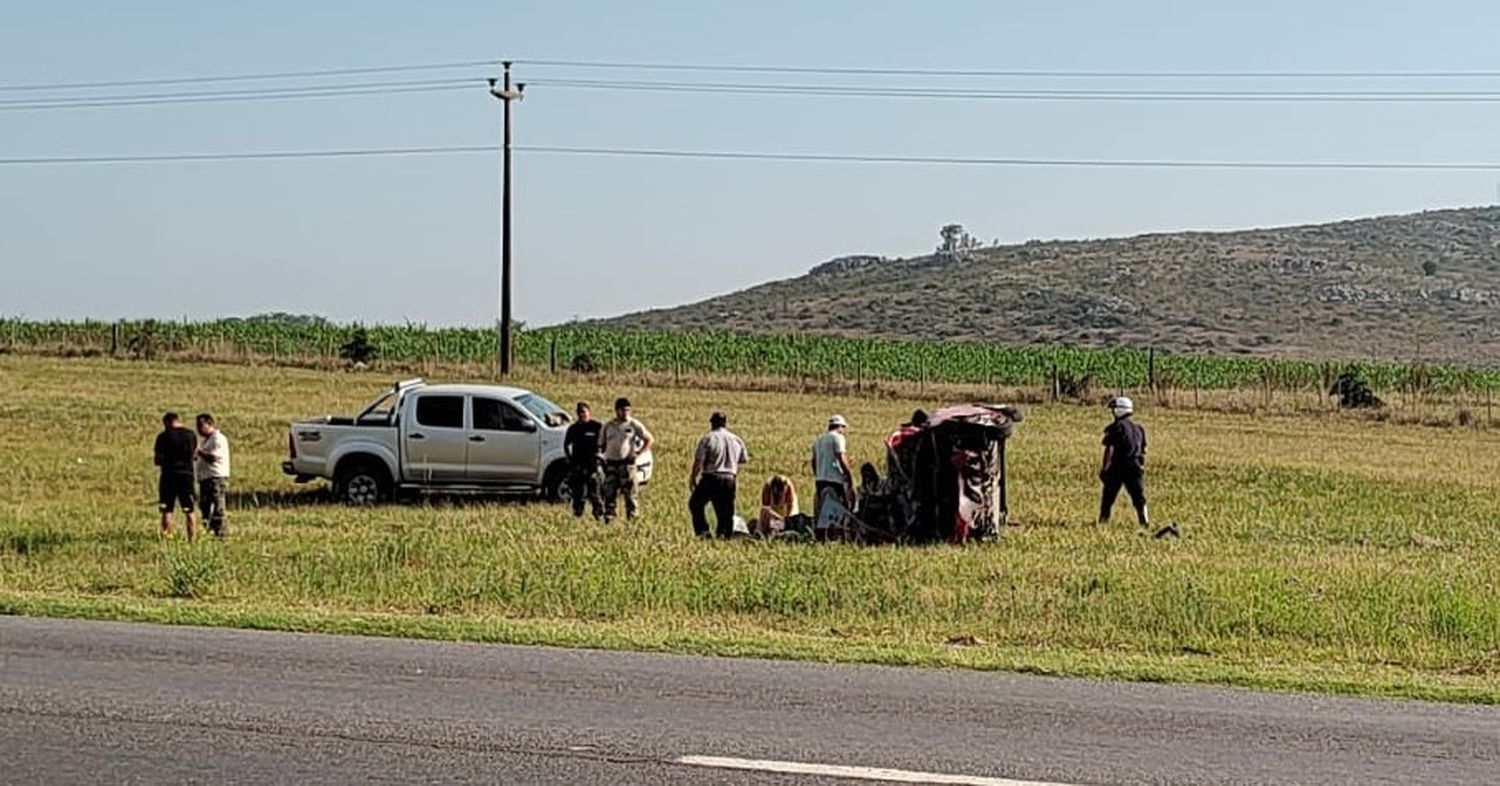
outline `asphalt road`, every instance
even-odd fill
[[[1066,784],[1371,783],[1500,783],[1500,711],[1494,708],[1267,694],[1224,689],[1107,683],[982,673],[811,664],[0,617],[0,781],[7,783],[433,783],[848,784],[843,778],[723,769],[681,763],[695,756],[881,768],[972,777],[948,782],[1003,783],[1008,779]]]

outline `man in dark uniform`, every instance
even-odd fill
[[[579,401],[576,406],[577,420],[567,429],[564,440],[564,451],[568,461],[569,470],[568,483],[574,517],[582,517],[586,500],[588,502],[595,520],[602,520],[604,512],[601,490],[600,449],[599,439],[603,424],[592,418],[590,404]]]
[[[185,427],[178,413],[168,411],[162,418],[164,429],[156,438],[154,446],[154,464],[160,468],[159,489],[159,509],[161,516],[161,532],[164,537],[170,533],[173,512],[178,505],[184,510],[187,537],[190,542],[196,538],[196,522],[195,511],[196,497],[194,463],[197,451],[197,439],[194,433]]]
[[[1103,485],[1103,490],[1099,518],[1101,524],[1108,522],[1115,502],[1122,487],[1127,492],[1134,506],[1140,526],[1148,529],[1149,521],[1144,484],[1144,478],[1147,444],[1145,431],[1133,418],[1133,403],[1128,397],[1118,397],[1109,402],[1115,420],[1103,431],[1103,459],[1099,475]]]

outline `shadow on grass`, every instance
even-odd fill
[[[5,550],[20,556],[30,556],[67,545],[77,540],[77,536],[71,532],[51,527],[21,529],[20,531],[5,533],[3,542]]]
[[[322,506],[345,508],[346,504],[335,498],[327,487],[296,490],[264,490],[260,489],[230,490],[226,497],[228,511],[263,509],[293,509]],[[412,507],[474,508],[497,504],[518,505],[546,505],[555,504],[534,495],[513,493],[432,492],[412,493],[399,493],[396,499],[382,504]]]
[[[274,490],[253,489],[245,490],[238,490],[231,488],[226,495],[226,506],[229,511],[249,509],[288,509],[313,506],[338,504],[327,488],[291,490],[280,489]]]

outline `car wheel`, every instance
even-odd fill
[[[566,503],[571,502],[571,489],[568,481],[568,472],[565,465],[557,464],[549,469],[543,482],[542,493],[545,498],[550,501]]]
[[[346,470],[341,469],[336,485],[337,496],[348,504],[356,506],[370,506],[386,500],[390,495],[391,485],[387,472],[382,468],[368,463],[361,463],[352,466]]]

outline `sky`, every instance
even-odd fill
[[[91,2],[0,0],[0,159],[497,144],[501,108],[480,81],[493,67],[307,80],[298,84],[473,77],[473,89],[316,99],[7,111],[4,100],[256,89],[285,83],[230,83],[4,92],[6,86],[282,72],[514,58],[517,80],[536,80],[513,110],[516,145],[1055,159],[1494,162],[1499,104],[1043,102],[600,91],[546,85],[548,79],[626,79],[992,89],[1245,88],[1234,81],[791,75],[582,69],[528,64],[527,60],[934,69],[1136,71],[1494,71],[1500,4],[1485,2],[937,2],[377,2]],[[828,258],[851,253],[910,255],[930,251],[942,223],[961,222],[984,241],[1103,237],[1169,230],[1242,228],[1495,203],[1500,172],[1279,171],[942,166],[604,157],[516,152],[514,189],[515,317],[534,325],[686,303],[768,280],[796,276]],[[483,153],[438,156],[0,167],[0,315],[34,318],[206,318],[283,311],[370,322],[493,325],[498,302],[499,156]],[[1398,89],[1411,81],[1260,80],[1248,87]],[[1500,89],[1500,78],[1422,82],[1418,89]]]

